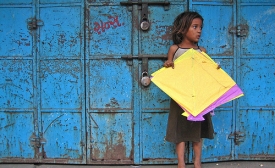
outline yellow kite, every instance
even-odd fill
[[[190,114],[195,117],[197,116],[214,103],[219,102],[216,104],[221,105],[219,98],[226,94],[228,94],[231,88],[236,85],[235,81],[223,70],[221,68],[217,69],[217,65],[205,52],[199,52],[193,49],[186,50],[187,51],[174,61],[174,69],[164,67],[158,70],[151,75],[152,76],[151,80],[162,90],[173,99],[186,111]],[[238,93],[235,97],[231,97],[230,100],[234,99],[243,95],[242,91],[239,88]]]

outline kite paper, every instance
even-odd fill
[[[183,115],[187,117],[188,120],[195,121],[200,121],[204,120],[202,116],[210,112],[219,106],[227,102],[237,98],[244,95],[243,93],[232,78],[223,70],[221,68],[217,69],[217,65],[207,54],[203,52],[199,52],[193,49],[189,49],[183,54],[174,61],[174,69],[164,67],[160,69],[152,74],[152,82],[154,83],[163,91],[179,104],[185,112]]]

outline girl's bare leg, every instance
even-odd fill
[[[176,149],[178,160],[178,168],[185,168],[185,162],[184,158],[185,152],[185,142],[181,142],[177,144],[176,145]]]
[[[197,168],[201,168],[201,161],[202,145],[202,139],[200,139],[200,142],[193,142],[193,148],[195,156],[194,161],[194,167]]]

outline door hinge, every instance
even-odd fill
[[[44,25],[43,21],[39,20],[35,18],[28,18],[27,23],[27,28],[30,30],[34,30],[38,28],[38,26],[43,26]]]
[[[245,133],[238,131],[235,132],[230,134],[229,133],[228,139],[234,139],[235,145],[239,145],[242,141],[243,143],[245,138]]]
[[[237,27],[232,27],[229,29],[229,33],[235,34],[239,37],[242,37],[247,36],[248,32],[249,32],[249,28],[248,25],[244,24],[240,24],[240,25],[235,26]]]

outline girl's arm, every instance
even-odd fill
[[[169,49],[167,56],[167,62],[166,60],[163,66],[167,68],[170,67],[174,68],[174,64],[173,59],[175,53],[178,48],[178,46],[176,45],[172,45]]]

